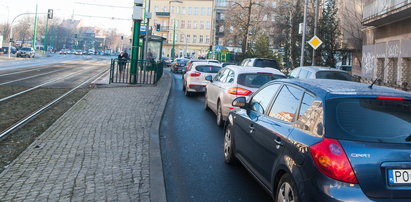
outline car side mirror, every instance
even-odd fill
[[[246,105],[246,98],[244,97],[239,97],[235,98],[232,102],[232,106],[237,107],[244,108]]]
[[[212,82],[213,82],[213,79],[211,75],[209,75],[205,77],[205,80]]]

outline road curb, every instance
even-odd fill
[[[150,169],[149,167],[150,173],[150,201],[157,202],[166,202],[167,200],[166,195],[164,178],[162,161],[160,143],[160,125],[165,109],[171,89],[172,84],[173,82],[173,78],[169,72],[163,72],[168,74],[170,80],[168,84],[166,92],[160,104],[154,119],[151,127],[149,131],[150,141]]]

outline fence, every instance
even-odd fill
[[[112,59],[110,69],[110,83],[117,83],[140,84],[155,84],[161,77],[163,73],[163,64],[160,62],[141,60],[140,61],[117,59]],[[134,64],[135,68],[132,68],[131,64]]]

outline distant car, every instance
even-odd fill
[[[22,48],[16,52],[16,57],[23,57],[34,58],[35,56],[35,52],[33,48],[31,47],[24,47]]]
[[[65,54],[63,55],[67,54],[67,49],[61,49],[59,52],[59,54]]]
[[[184,72],[184,67],[185,69],[186,64],[188,61],[188,59],[184,58],[177,58],[171,65],[171,71],[176,73],[180,73]]]
[[[289,75],[290,78],[309,79],[330,79],[341,80],[352,81],[352,77],[348,72],[329,67],[311,66],[302,66],[304,67],[299,67],[291,71]]]
[[[162,57],[161,61],[162,61],[164,65],[169,66],[167,67],[171,66],[172,62],[171,58],[167,57]]]
[[[226,119],[229,112],[234,109],[232,102],[237,96],[249,96],[264,84],[272,80],[286,78],[284,74],[278,70],[273,68],[246,67],[229,65],[219,71],[217,75],[213,78],[207,75],[206,80],[210,81],[205,90],[205,101],[204,105],[205,109],[211,109],[217,116],[217,125],[221,126]]]
[[[237,97],[232,104],[240,109],[229,113],[224,140],[224,162],[231,164],[237,161],[244,165],[254,178],[268,191],[275,201],[411,201],[411,94],[403,91],[377,86],[370,88],[368,84],[347,81],[320,79],[286,79],[269,82],[247,100],[245,97]]]
[[[265,67],[274,68],[278,70],[280,70],[279,66],[276,60],[272,59],[260,58],[247,58],[242,61],[241,66],[258,67]]]
[[[221,64],[212,63],[206,62],[194,62],[192,66],[190,68],[183,76],[183,92],[184,90],[186,96],[190,96],[193,93],[200,92],[204,92],[206,85],[210,82],[206,80],[205,79],[206,76],[215,76],[220,69],[222,68]]]
[[[83,55],[83,51],[81,50],[77,50],[73,53],[76,55]]]
[[[2,47],[0,50],[2,52],[5,54],[8,54],[8,51],[9,47],[5,46],[7,47]],[[11,52],[10,50],[11,54],[16,54],[17,50],[15,47],[11,46]]]

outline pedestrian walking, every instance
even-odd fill
[[[121,75],[122,73],[125,69],[127,61],[129,58],[129,57],[126,50],[124,51],[122,51],[119,55],[118,57],[119,71]]]

